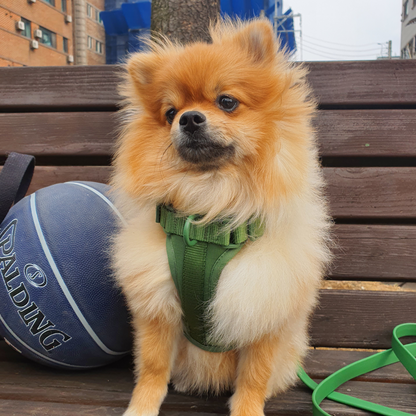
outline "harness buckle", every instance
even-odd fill
[[[189,236],[190,230],[191,222],[195,219],[196,215],[190,215],[186,220],[183,230],[183,237],[186,244],[191,247],[197,244],[198,241],[196,240],[191,240]]]

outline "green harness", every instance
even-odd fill
[[[184,334],[189,341],[203,350],[214,352],[223,352],[233,348],[227,348],[208,342],[210,329],[207,319],[206,309],[214,295],[219,278],[224,267],[241,249],[248,239],[253,240],[264,234],[264,227],[259,219],[245,223],[230,231],[226,221],[217,221],[204,226],[193,224],[193,220],[198,220],[198,216],[181,217],[170,207],[161,204],[157,209],[156,222],[160,223],[167,235],[166,245],[170,271],[179,295],[183,312]]]

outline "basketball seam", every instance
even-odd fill
[[[45,255],[52,270],[67,300],[83,326],[95,343],[105,352],[110,355],[125,355],[129,351],[121,352],[115,352],[110,349],[101,341],[84,316],[76,303],[64,281],[54,260],[44,237],[36,210],[36,194],[32,194],[30,197],[30,204],[32,217],[38,237]]]
[[[123,223],[123,225],[127,225],[127,223],[119,211],[111,201],[103,194],[94,188],[82,183],[73,181],[68,181],[70,182],[66,182],[66,184],[71,184],[80,186],[90,190],[106,202],[112,209],[120,219]]]

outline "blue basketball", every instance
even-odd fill
[[[50,366],[69,369],[83,369],[101,366],[112,362],[127,354],[131,347],[131,331],[127,309],[122,295],[112,279],[109,257],[111,237],[117,229],[117,216],[121,217],[111,201],[110,186],[92,182],[68,182],[44,188],[18,202],[10,211],[0,226],[0,335],[17,350],[27,357]]]

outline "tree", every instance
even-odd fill
[[[166,36],[170,39],[179,41],[181,43],[187,43],[195,41],[210,41],[208,30],[209,23],[218,19],[220,8],[220,0],[152,0],[151,31],[158,32]]]

